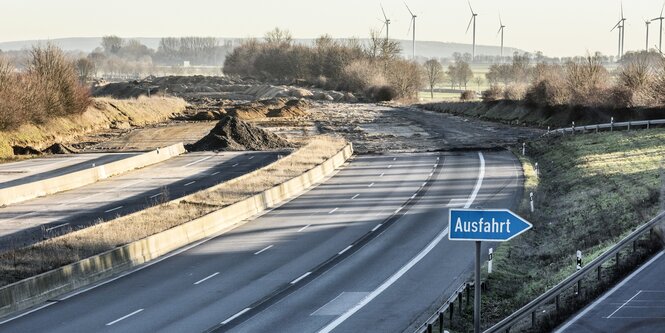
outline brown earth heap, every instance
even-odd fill
[[[278,135],[252,125],[234,117],[226,116],[220,120],[210,133],[196,143],[187,146],[187,150],[192,151],[215,151],[219,150],[232,151],[255,150],[267,150],[274,149],[291,148],[293,145],[287,140]]]

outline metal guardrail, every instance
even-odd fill
[[[655,120],[634,121],[622,122],[612,122],[608,123],[591,125],[581,126],[576,126],[572,125],[571,127],[550,130],[544,135],[557,134],[563,134],[570,133],[574,134],[578,132],[582,133],[582,132],[606,130],[608,129],[612,131],[612,130],[620,128],[626,128],[629,130],[633,127],[644,127],[648,129],[654,125],[665,125],[665,119],[659,119]]]
[[[462,299],[465,292],[467,293],[467,305],[471,298],[470,293],[470,288],[475,284],[472,282],[466,282],[456,289],[456,290],[436,312],[426,320],[424,324],[419,327],[414,331],[417,333],[423,332],[432,333],[432,327],[438,322],[440,332],[443,332],[443,327],[444,315],[446,311],[449,311],[450,321],[452,321],[454,310],[454,305],[456,301],[459,301],[458,309],[462,310]]]
[[[647,223],[637,229],[618,243],[612,248],[560,283],[506,318],[485,331],[483,333],[507,332],[516,324],[530,314],[533,320],[538,308],[547,304],[553,300],[558,301],[558,296],[581,281],[596,269],[600,275],[600,269],[604,263],[613,258],[619,262],[619,254],[622,249],[628,245],[635,242],[646,233],[653,231],[654,226],[665,221],[665,211]]]

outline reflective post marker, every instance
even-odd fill
[[[492,273],[493,259],[493,248],[491,248],[489,249],[488,262],[488,274],[490,274]]]
[[[579,249],[576,254],[577,259],[576,260],[576,268],[578,271],[581,270],[582,266],[582,253]]]

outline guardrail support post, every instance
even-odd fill
[[[636,252],[637,246],[637,240],[633,241],[633,252]]]
[[[439,312],[439,333],[443,333],[444,329],[443,327],[444,325],[444,314],[443,312]]]
[[[432,324],[428,324],[427,327],[427,333],[433,333],[433,328]]]
[[[578,296],[582,297],[582,293],[581,289],[582,285],[581,284],[582,280],[580,280],[582,279],[578,280],[577,285],[577,292]]]
[[[650,120],[648,120],[647,123],[647,129],[650,129]]]
[[[463,297],[461,293],[459,295],[458,293],[459,309],[459,314],[462,315],[463,311],[462,313],[463,307]]]
[[[536,313],[534,310],[531,314],[531,326],[532,328],[535,327],[536,323]]]
[[[560,309],[560,295],[557,295],[555,298],[556,312],[559,313]]]
[[[602,265],[599,265],[597,268],[597,280],[600,281],[601,281],[601,271]]]
[[[454,310],[454,302],[452,302],[449,306],[449,320],[450,318],[451,326],[452,326]]]
[[[615,259],[616,263],[615,262],[615,267],[617,274],[619,271],[619,266],[620,254],[618,251],[615,255]]]
[[[629,120],[628,125],[628,131],[632,130],[631,129],[631,123]]]
[[[468,284],[467,284],[465,288],[466,294],[466,300],[467,300],[466,304],[467,308],[469,306],[470,298],[470,288]]]

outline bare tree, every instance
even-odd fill
[[[425,62],[424,67],[425,75],[429,86],[432,100],[434,97],[434,93],[433,95],[434,88],[436,84],[442,82],[444,73],[443,67],[439,61],[433,58]]]
[[[95,64],[91,59],[87,58],[81,58],[76,61],[76,68],[79,74],[79,81],[84,85],[89,79],[93,77],[96,71]]]
[[[101,43],[105,53],[110,54],[117,54],[120,50],[122,47],[124,43],[123,39],[117,36],[106,36],[102,37],[102,43]]]
[[[477,90],[480,91],[480,87],[484,81],[485,80],[481,77],[483,76],[477,76],[473,79],[477,86]]]

